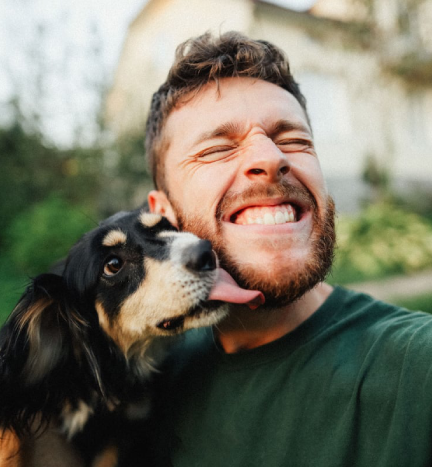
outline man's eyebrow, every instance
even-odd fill
[[[227,122],[220,125],[212,130],[201,133],[194,142],[194,145],[198,145],[204,141],[209,140],[215,138],[232,137],[234,135],[238,135],[241,131],[241,125],[237,122]]]
[[[241,133],[243,129],[242,125],[238,122],[231,121],[222,124],[212,130],[201,133],[194,142],[195,146],[205,141],[216,138],[232,137]],[[310,129],[302,123],[282,119],[272,124],[268,132],[269,137],[274,137],[283,132],[300,131],[309,134],[311,133]]]
[[[282,119],[274,123],[268,131],[268,135],[272,138],[276,136],[281,133],[295,131],[300,131],[306,133],[310,135],[311,131],[308,126],[302,123]]]

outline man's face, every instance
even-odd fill
[[[297,298],[324,278],[331,264],[334,240],[334,206],[328,195],[305,113],[296,99],[288,92],[274,84],[249,78],[228,78],[221,80],[219,91],[214,83],[208,84],[196,96],[174,109],[167,119],[164,135],[168,143],[164,159],[167,200],[162,212],[181,228],[211,240],[221,260],[221,264],[244,287],[262,290],[269,304],[286,304]]]

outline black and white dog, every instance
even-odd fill
[[[189,233],[180,233],[163,217],[138,210],[116,214],[85,235],[71,250],[61,275],[46,273],[35,278],[20,300],[0,333],[0,427],[22,436],[33,435],[40,427],[53,426],[64,433],[65,438],[72,439],[100,414],[120,412],[132,418],[145,412],[147,405],[146,397],[150,376],[162,358],[163,350],[171,341],[165,338],[191,328],[214,325],[227,315],[228,307],[222,300],[247,303],[260,298],[259,293],[235,289],[235,285],[226,283],[223,270],[217,269],[217,260],[209,242]],[[95,453],[83,453],[83,465],[91,465]]]

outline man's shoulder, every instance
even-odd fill
[[[381,341],[387,347],[399,348],[405,351],[413,350],[425,352],[432,356],[432,315],[421,311],[411,311],[399,306],[378,300],[366,294],[353,291],[338,287],[337,293],[341,304],[340,312],[338,317],[339,325],[345,324],[354,330],[356,329],[366,339]]]
[[[340,303],[344,313],[348,311],[349,315],[354,317],[359,316],[367,317],[367,321],[379,325],[386,326],[393,325],[405,328],[414,326],[417,327],[432,325],[432,315],[421,311],[412,311],[397,305],[382,301],[374,298],[366,293],[358,292],[341,287],[336,287],[335,292],[336,298]]]

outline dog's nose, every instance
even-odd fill
[[[212,249],[211,243],[207,240],[201,240],[195,244],[188,247],[184,253],[184,257],[186,260],[185,267],[194,272],[212,271],[216,268],[217,264],[216,256]]]

